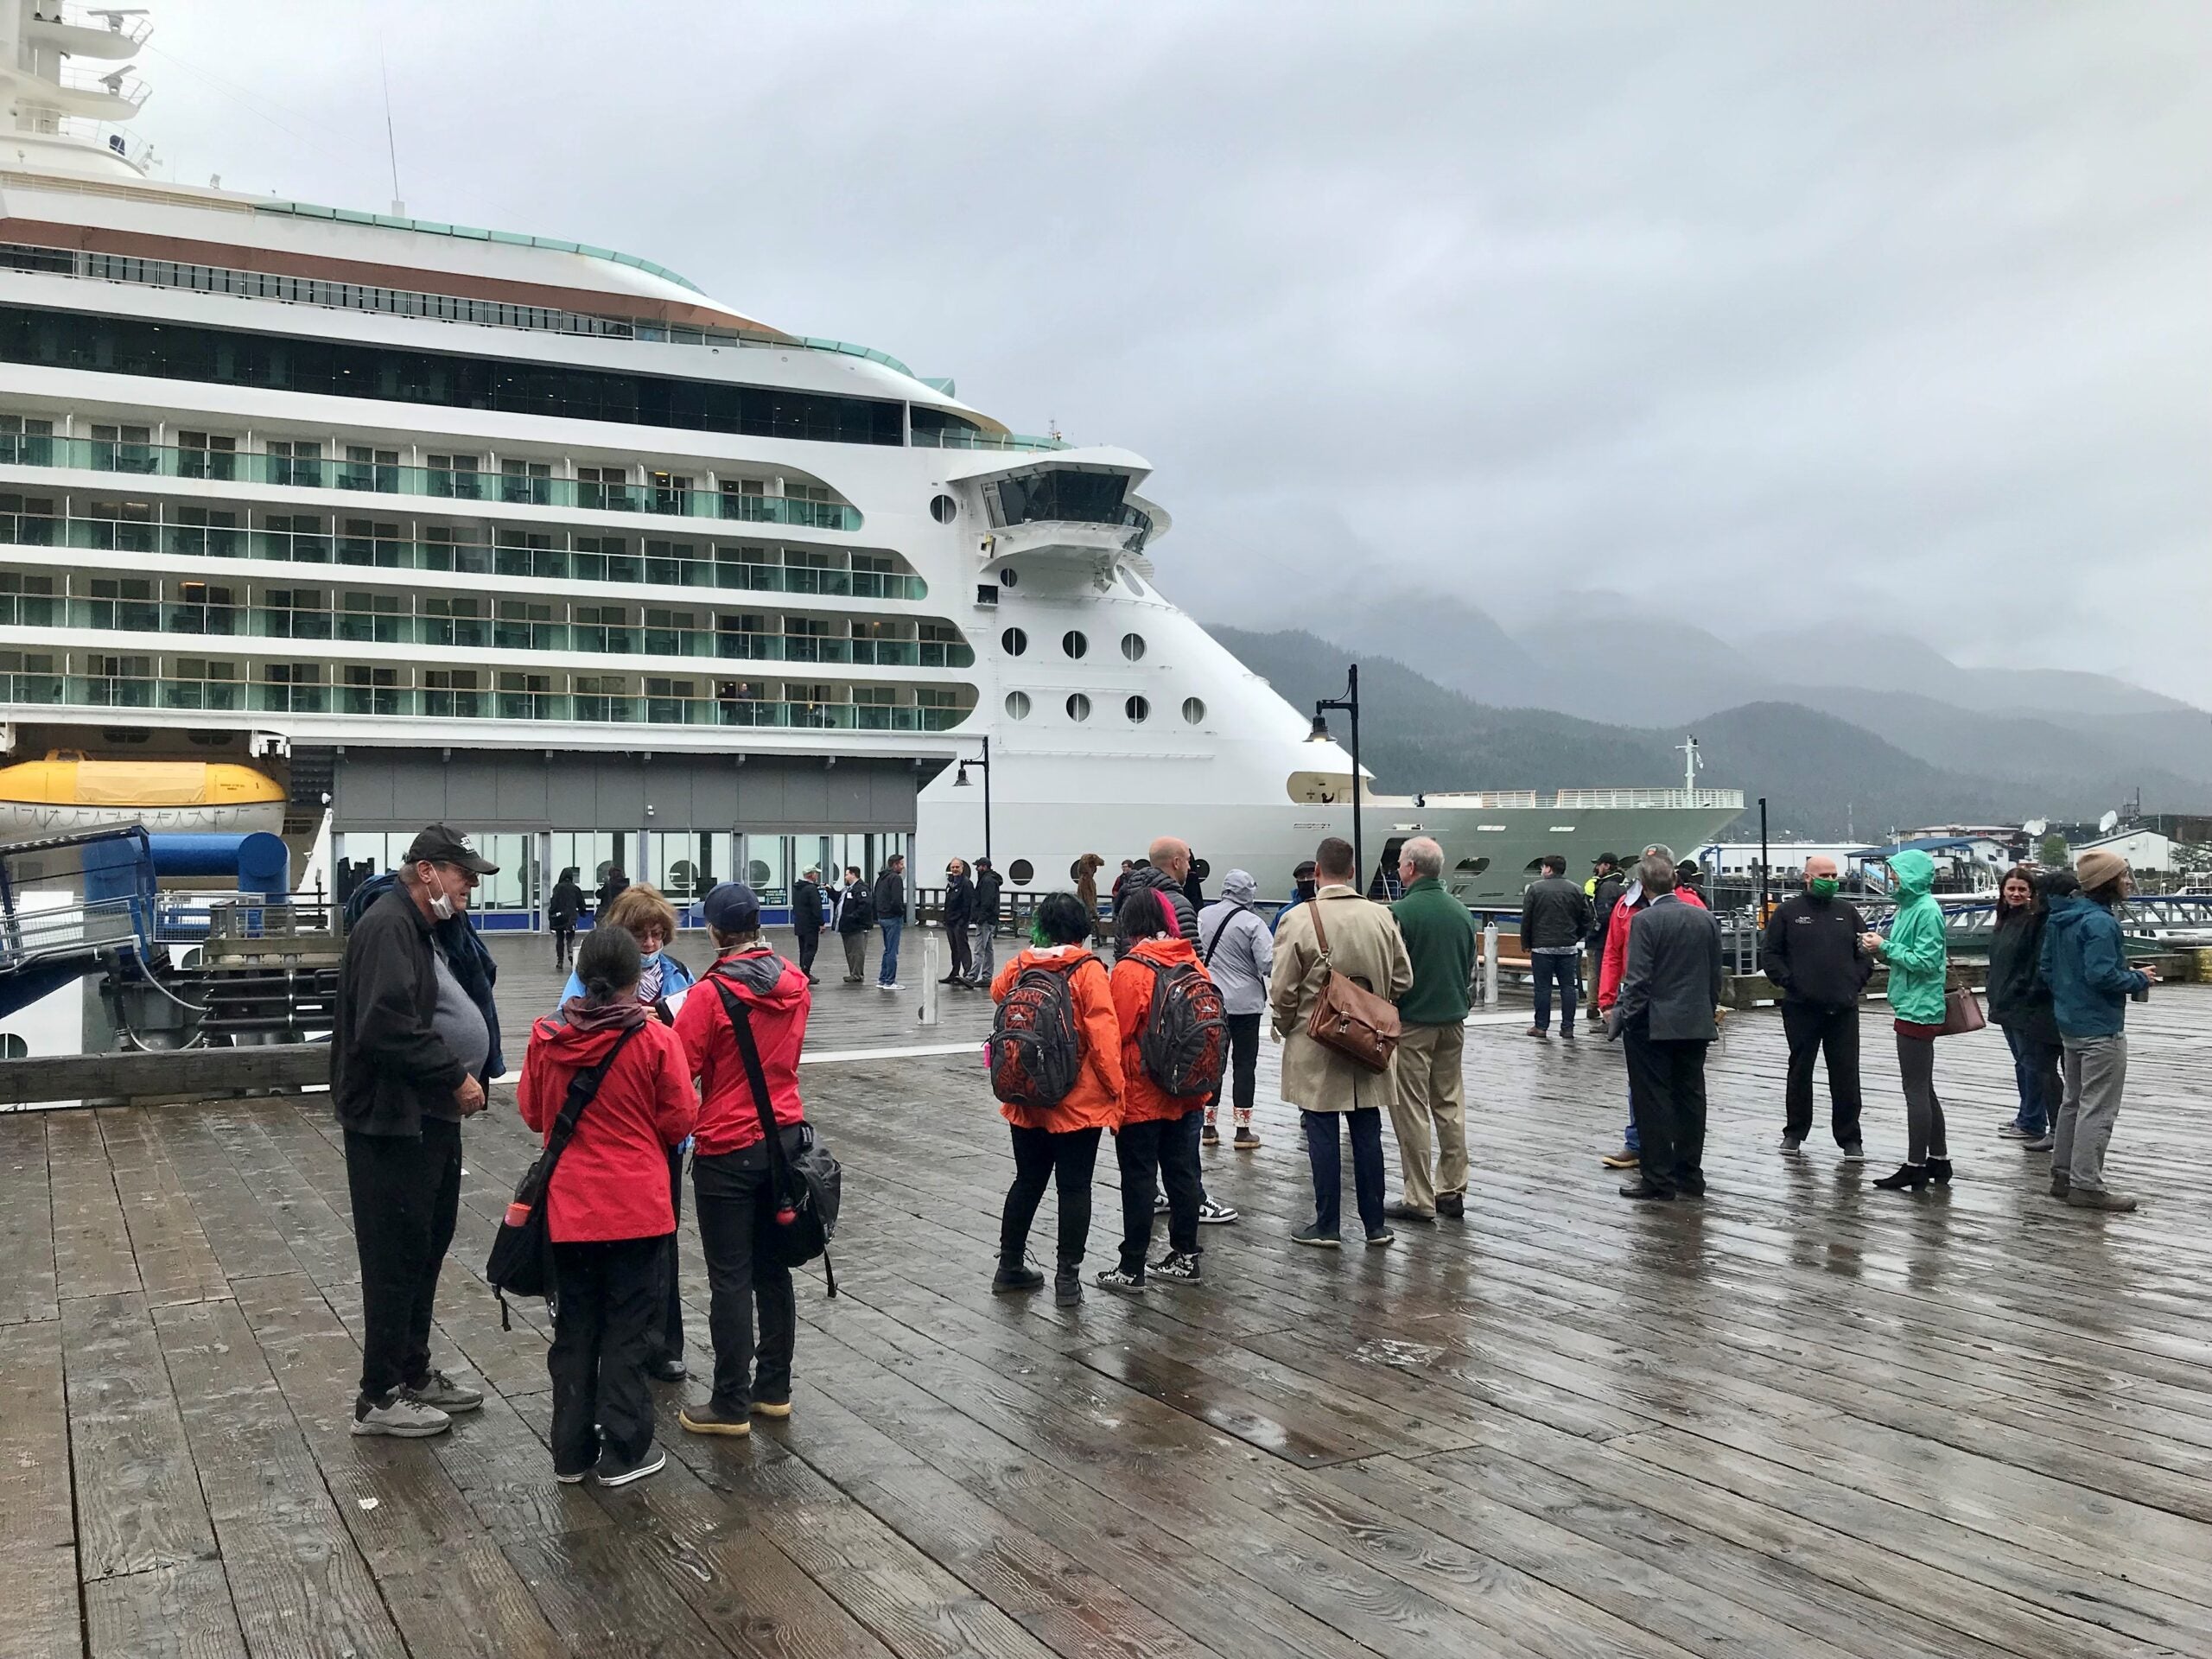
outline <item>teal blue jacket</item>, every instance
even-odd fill
[[[2078,1039],[2116,1035],[2123,1031],[2128,995],[2150,985],[2147,976],[2127,966],[2121,928],[2111,912],[2088,898],[2075,894],[2053,901],[2044,931],[2040,951],[2040,969],[2051,993],[2056,1023],[2062,1036]]]
[[[1935,873],[1934,861],[1924,853],[1910,849],[1887,861],[1896,882],[1898,906],[1883,944],[1881,954],[1890,969],[1885,994],[1897,1018],[1915,1024],[1940,1025],[1944,1019],[1948,959],[1944,916],[1931,891]]]

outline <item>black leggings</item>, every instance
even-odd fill
[[[1058,1261],[1062,1268],[1073,1268],[1084,1259],[1091,1220],[1093,1172],[1103,1129],[1094,1128],[1059,1133],[1009,1125],[1017,1173],[1005,1200],[1001,1227],[1001,1259],[1007,1265],[1021,1262],[1030,1230],[1048,1183],[1058,1183]]]

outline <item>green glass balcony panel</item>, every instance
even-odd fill
[[[85,439],[16,436],[0,438],[0,464],[147,476],[219,480],[272,486],[529,505],[663,517],[694,518],[842,531],[857,531],[863,516],[850,505],[702,489],[514,475],[477,469],[423,467],[294,455],[229,452]]]

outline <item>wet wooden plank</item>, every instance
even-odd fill
[[[59,1315],[52,1199],[48,1175],[44,1114],[0,1114],[0,1260],[9,1264],[9,1272],[0,1279],[0,1326],[26,1320],[49,1320]]]
[[[79,1111],[45,1115],[48,1180],[52,1207],[53,1247],[59,1295],[66,1297],[97,1296],[140,1289],[141,1281],[131,1252],[130,1236],[94,1114]]]
[[[200,1561],[102,1580],[85,1586],[85,1619],[92,1659],[246,1659],[250,1653],[236,1618],[228,1580],[219,1562]]]

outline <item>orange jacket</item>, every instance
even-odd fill
[[[1096,1128],[1116,1128],[1122,1121],[1124,1081],[1116,1008],[1105,965],[1084,945],[1026,948],[998,969],[989,988],[994,1001],[1001,1001],[1020,974],[1030,966],[1067,974],[1082,1053],[1077,1079],[1067,1096],[1053,1108],[1034,1109],[1000,1103],[1001,1116],[1016,1127],[1064,1132]]]
[[[1202,976],[1206,972],[1189,939],[1172,938],[1141,940],[1118,958],[1111,975],[1113,1004],[1121,1035],[1121,1063],[1125,1082],[1123,1122],[1176,1119],[1205,1104],[1205,1096],[1179,1097],[1165,1095],[1145,1071],[1139,1043],[1147,1020],[1155,976],[1152,964],[1192,963]]]

